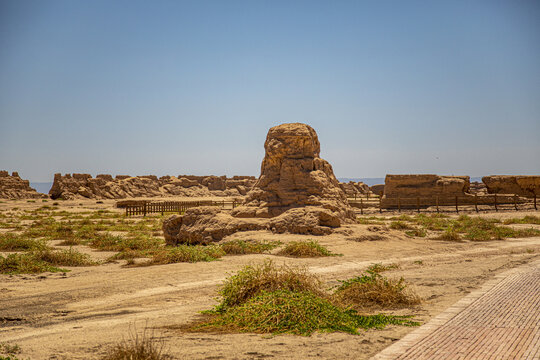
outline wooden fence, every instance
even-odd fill
[[[219,206],[222,208],[229,208],[233,209],[240,203],[235,200],[229,201],[213,201],[209,200],[207,201],[178,201],[156,202],[151,202],[140,204],[134,204],[126,205],[125,210],[126,216],[132,216],[141,215],[146,216],[147,214],[158,213],[164,214],[165,213],[183,213],[189,208],[201,206]]]
[[[400,213],[402,209],[415,210],[420,213],[420,209],[431,207],[435,207],[436,212],[440,212],[442,207],[453,207],[458,214],[460,206],[466,206],[470,207],[474,206],[474,210],[478,213],[480,211],[479,206],[486,206],[493,207],[497,212],[503,206],[508,206],[512,207],[517,211],[522,207],[528,204],[533,206],[534,210],[538,210],[537,203],[537,198],[536,194],[532,197],[528,197],[508,194],[504,195],[490,194],[481,195],[475,194],[474,196],[432,197],[401,197],[399,196],[385,199],[379,198],[379,211],[388,210],[398,210]],[[393,202],[390,204],[382,204],[383,200],[386,202]]]

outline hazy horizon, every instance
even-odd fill
[[[536,1],[454,1],[450,2],[296,1],[162,1],[0,0],[0,170],[16,171],[32,182],[51,182],[55,173],[125,174],[134,175],[259,175],[267,129],[284,122],[307,122],[318,132],[322,157],[331,163],[338,178],[380,178],[389,173],[432,173],[444,175],[540,174],[540,3]]]

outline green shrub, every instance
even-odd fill
[[[277,254],[286,256],[303,258],[312,257],[338,256],[338,254],[334,254],[314,240],[307,241],[293,241],[289,243],[282,249]]]
[[[233,307],[222,313],[218,314],[208,322],[199,325],[194,329],[210,329],[262,333],[288,333],[307,336],[316,331],[327,332],[344,332],[357,335],[359,329],[382,328],[389,324],[404,325],[418,325],[404,317],[380,315],[364,316],[358,315],[355,311],[342,309],[334,305],[328,300],[308,291],[281,290],[263,291],[250,298],[240,305]]]
[[[399,220],[397,221],[392,221],[389,227],[392,229],[397,230],[409,230],[414,228],[409,224],[403,221]]]
[[[68,271],[66,270],[55,267],[48,263],[41,260],[31,253],[14,253],[16,254],[11,254],[6,257],[0,256],[0,273],[5,274],[27,274],[47,272],[55,272]]]
[[[220,244],[221,247],[226,254],[257,254],[264,253],[270,251],[279,246],[282,243],[278,241],[262,241],[264,242],[256,241],[232,240]]]
[[[288,265],[276,266],[271,260],[267,260],[260,265],[247,265],[235,275],[228,278],[218,292],[222,299],[221,303],[216,307],[216,311],[223,311],[228,308],[240,305],[263,291],[289,290],[299,292],[308,291],[323,296],[322,284],[319,278],[311,274],[305,268],[286,266]]]
[[[180,246],[170,247],[158,250],[153,254],[153,258],[147,263],[144,265],[161,264],[167,264],[183,262],[191,262],[189,263],[204,261],[213,261],[225,255],[225,252],[219,246],[215,245],[204,246],[202,245],[178,245]]]
[[[0,251],[28,251],[34,249],[43,249],[47,248],[47,244],[43,241],[38,240],[29,238],[19,235],[12,233],[0,233]]]
[[[333,300],[338,304],[356,309],[363,309],[367,307],[399,307],[417,304],[420,302],[420,298],[413,291],[408,288],[403,278],[395,279],[390,279],[380,274],[380,269],[372,266],[367,270],[365,274],[343,281],[336,291],[333,296]]]

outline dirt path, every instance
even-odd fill
[[[0,288],[0,341],[19,344],[23,350],[19,358],[42,359],[98,359],[106,347],[148,327],[155,337],[161,337],[170,353],[179,358],[207,359],[300,358],[320,357],[324,358],[359,359],[368,358],[412,330],[406,327],[389,327],[384,330],[372,330],[357,336],[342,334],[316,334],[310,337],[288,336],[265,336],[250,334],[186,334],[164,326],[184,324],[196,318],[198,312],[215,306],[217,289],[227,275],[247,264],[270,258],[279,263],[283,262],[308,266],[311,271],[318,274],[331,286],[337,284],[337,280],[356,276],[370,264],[379,262],[400,264],[400,268],[388,272],[388,276],[404,276],[425,300],[418,308],[399,310],[397,314],[414,314],[420,321],[425,322],[501,271],[535,259],[540,253],[540,238],[517,239],[479,243],[453,243],[424,239],[408,239],[396,233],[384,240],[359,242],[347,240],[347,236],[339,234],[318,238],[321,243],[344,256],[313,259],[296,259],[265,255],[230,256],[216,262],[188,264],[184,263],[149,267],[123,268],[118,264],[108,264],[95,267],[73,268],[71,272],[31,276],[2,276]],[[275,240],[305,239],[310,237],[294,235],[275,235],[265,232],[242,233],[239,237]]]

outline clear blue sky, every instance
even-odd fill
[[[0,0],[0,168],[16,172],[33,181],[51,181],[54,172],[79,172],[141,175],[146,174],[233,174],[259,175],[267,128],[285,122],[304,122],[313,126],[320,136],[322,157],[331,162],[338,177],[381,177],[388,173],[426,173],[478,175],[497,174],[540,174],[540,1],[469,1],[255,1],[156,1]]]

